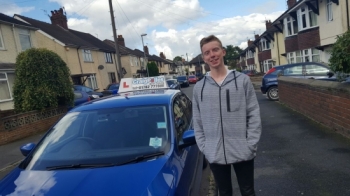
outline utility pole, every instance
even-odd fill
[[[116,62],[118,74],[119,82],[120,82],[123,77],[122,66],[121,67],[121,62],[119,54],[119,49],[117,37],[116,30],[115,26],[114,13],[112,5],[112,0],[109,0],[109,4],[111,19],[112,24],[113,34],[115,45],[116,56],[117,62]]]

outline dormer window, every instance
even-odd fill
[[[252,58],[254,58],[254,53],[250,50],[249,49],[246,53],[246,57],[247,59]]]
[[[270,48],[270,42],[263,38],[260,40],[259,47],[259,51],[269,50]]]
[[[307,29],[312,27],[317,26],[317,17],[315,13],[307,6],[303,7],[297,11],[298,21],[299,29],[302,30]]]

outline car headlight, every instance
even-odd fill
[[[99,96],[97,95],[92,95],[93,98],[99,98]]]

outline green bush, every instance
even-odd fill
[[[152,76],[159,76],[159,70],[156,64],[157,63],[151,62],[150,61],[147,65],[148,70],[150,78]]]
[[[332,47],[331,54],[331,56],[329,60],[329,63],[331,70],[337,73],[350,73],[350,31],[348,31],[341,36],[337,36],[337,40]],[[342,80],[341,79],[341,77],[345,74],[338,74],[338,79]]]
[[[15,110],[19,112],[23,112],[35,110],[42,110],[46,108],[61,106],[72,106],[74,98],[72,82],[70,80],[70,72],[65,62],[55,53],[46,49],[40,49],[32,48],[20,53],[17,57],[16,62],[16,70],[15,72],[16,76],[14,84],[14,102]]]

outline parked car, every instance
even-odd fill
[[[176,89],[181,90],[181,86],[176,79],[170,79],[166,80],[166,81],[170,89]]]
[[[74,85],[74,90],[79,91],[83,91],[92,96],[93,99],[99,98],[104,96],[103,95],[101,92],[94,91],[92,88],[86,86],[80,85]]]
[[[178,75],[177,80],[181,86],[182,87],[189,87],[190,86],[187,76],[179,76]]]
[[[249,76],[255,76],[258,72],[255,70],[244,70],[241,72]]]
[[[43,137],[37,144],[31,143],[24,145],[20,149],[25,159],[0,181],[0,195],[57,195],[62,196],[79,195],[129,195],[134,196],[158,195],[162,196],[187,195],[199,195],[203,168],[205,164],[203,155],[196,144],[192,121],[191,101],[185,94],[178,90],[159,89],[155,95],[153,89],[130,91],[130,89],[157,86],[141,80],[134,83],[134,79],[128,78],[126,87],[122,86],[118,93],[124,92],[123,96],[113,96],[102,99],[96,99],[88,103],[72,109],[59,120]],[[165,81],[164,77],[158,81]]]
[[[188,75],[188,80],[190,84],[195,84],[197,81],[197,79],[195,75],[190,75],[189,77]]]
[[[103,96],[114,95],[118,93],[119,85],[119,83],[111,83],[113,84],[109,84],[104,90],[105,91],[102,91]]]
[[[81,91],[74,91],[74,106],[77,106],[83,103],[90,101],[92,99],[91,96],[86,93],[87,92]]]
[[[290,77],[299,78],[311,79],[324,80],[334,80],[334,74],[330,71],[330,67],[327,64],[314,62],[302,62],[304,63],[285,64],[287,65],[276,66],[272,68],[263,76],[262,80],[261,91],[263,94],[267,94],[267,97],[271,100],[276,101],[279,99],[278,88],[278,83],[277,79],[279,75]]]

